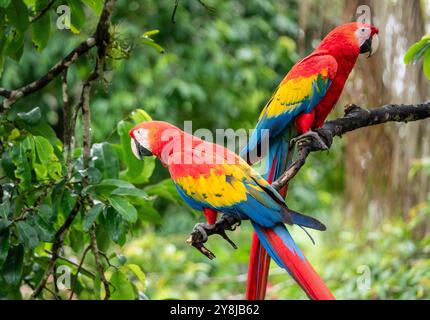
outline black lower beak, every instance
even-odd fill
[[[142,158],[147,156],[151,156],[153,155],[152,152],[144,147],[139,143],[135,140],[134,141],[134,142],[138,151],[138,153],[141,159]]]
[[[372,54],[372,37],[369,38],[369,39],[365,41],[365,42],[360,48],[360,54],[369,53],[369,58]]]

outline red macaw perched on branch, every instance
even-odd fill
[[[282,196],[246,162],[236,154],[221,146],[206,142],[186,133],[170,124],[163,122],[152,121],[143,123],[137,126],[130,131],[132,151],[140,159],[145,156],[154,155],[167,167],[181,197],[193,208],[204,212],[216,218],[216,211],[241,219],[250,219],[261,242],[266,249],[279,266],[287,270],[310,297],[315,296],[326,299],[334,299],[331,293],[303,255],[289,234],[284,224],[296,224],[303,227],[324,231],[326,227],[316,219],[303,215],[288,208]]]
[[[378,29],[370,25],[355,22],[339,26],[329,33],[314,52],[297,63],[286,76],[262,112],[255,130],[248,144],[241,152],[241,156],[252,164],[252,159],[260,148],[262,141],[262,130],[269,130],[269,154],[264,157],[262,165],[264,178],[270,183],[276,180],[284,173],[291,163],[294,152],[294,140],[302,138],[316,138],[322,148],[326,147],[324,143],[312,130],[321,127],[339,99],[346,81],[360,54],[367,53],[371,55],[374,50],[372,40],[378,33]],[[264,299],[265,295],[270,259],[265,250],[261,244],[262,238],[260,234],[254,234],[250,258],[246,296],[248,300],[255,300]],[[310,298],[317,299],[325,298],[324,291],[322,296],[319,295],[318,283],[314,283],[304,279],[313,293]],[[285,198],[287,191],[287,187],[279,193]],[[285,237],[289,236],[286,230],[282,230]]]

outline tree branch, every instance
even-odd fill
[[[69,297],[69,301],[73,299],[75,287],[78,280],[79,274],[83,266],[87,254],[91,248],[91,245],[90,245],[85,248],[78,266],[77,269],[75,277],[73,279],[71,287],[71,292]]]
[[[110,297],[110,292],[109,283],[106,278],[104,273],[104,269],[100,261],[100,253],[97,244],[95,229],[94,225],[93,225],[90,230],[90,234],[91,250],[92,251],[99,276],[100,279],[103,284],[105,291],[105,295],[104,300],[108,300]]]
[[[362,128],[378,125],[390,122],[402,122],[406,123],[430,118],[430,101],[425,103],[406,105],[400,105],[392,104],[369,110],[365,109],[353,104],[346,106],[344,117],[326,123],[321,129],[314,130],[330,149],[335,136],[341,137],[346,133]],[[223,216],[215,225],[197,224],[187,241],[210,259],[216,258],[214,254],[204,246],[210,236],[217,234],[224,237],[226,230],[233,230],[239,221],[226,216]],[[299,172],[306,162],[308,156],[313,152],[322,151],[321,145],[316,141],[307,139],[297,141],[297,151],[296,156],[292,164],[282,176],[276,181],[272,185],[275,189],[280,190],[286,186]]]
[[[69,68],[77,59],[86,53],[91,49],[96,46],[105,50],[106,46],[106,41],[109,37],[109,33],[108,31],[110,19],[115,2],[115,0],[106,0],[103,7],[96,30],[93,36],[82,42],[65,57],[51,68],[47,73],[37,80],[25,85],[20,88],[12,90],[0,88],[0,96],[6,97],[0,106],[0,112],[3,112],[4,110],[9,108],[19,99],[42,89],[65,70]]]
[[[115,0],[106,0],[104,4],[94,36],[85,41],[75,49],[64,59],[55,66],[43,77],[19,89],[11,91],[0,89],[0,94],[7,98],[2,105],[4,108],[8,108],[19,98],[41,89],[54,78],[65,71],[62,84],[63,92],[63,101],[66,107],[68,107],[67,85],[67,73],[65,72],[71,64],[81,55],[96,45],[98,49],[98,54],[94,70],[88,77],[83,86],[79,105],[82,109],[84,132],[83,138],[84,158],[84,166],[87,167],[89,161],[91,144],[90,126],[91,122],[90,117],[89,98],[92,82],[99,78],[103,70],[106,54],[106,49],[110,42],[109,28],[111,15],[115,4]],[[64,242],[65,237],[81,207],[82,198],[77,201],[75,206],[64,223],[56,233],[52,249],[52,254],[47,267],[39,283],[31,295],[31,299],[35,299],[45,287],[49,277],[54,270],[59,254]],[[94,229],[90,232],[91,242],[91,248],[93,251],[100,277],[105,286],[106,298],[109,298],[110,294],[108,283],[104,277],[103,268],[100,264]]]
[[[425,103],[410,105],[400,105],[392,104],[373,109],[364,109],[356,105],[352,104],[345,107],[345,117],[328,122],[321,128],[315,131],[328,147],[331,147],[334,136],[342,137],[344,134],[361,128],[374,126],[390,122],[401,122],[406,123],[430,118],[430,101]],[[296,176],[305,163],[308,156],[313,152],[322,151],[318,143],[314,141],[299,141],[297,144],[297,155],[293,163],[284,174],[283,176],[273,183],[273,187],[278,190],[282,189]]]

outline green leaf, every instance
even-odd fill
[[[0,232],[0,268],[1,268],[7,257],[9,249],[10,244],[9,235],[9,230],[5,230]]]
[[[35,107],[35,108],[27,112],[21,112],[17,114],[17,119],[18,119],[31,126],[34,126],[40,123],[42,116],[41,111],[39,107]]]
[[[4,172],[7,176],[8,178],[13,179],[15,178],[14,172],[16,167],[15,166],[13,162],[10,154],[8,151],[4,151],[1,157],[1,164]]]
[[[8,215],[9,217],[10,205],[8,201],[6,201],[0,204],[0,218],[7,219]]]
[[[100,15],[102,10],[103,4],[103,0],[83,0],[84,3],[93,10],[96,15]]]
[[[33,137],[38,159],[51,178],[58,180],[62,177],[62,166],[57,156],[55,155],[53,146],[51,144],[47,139],[41,136],[35,136]]]
[[[412,46],[410,47],[405,56],[404,59],[405,64],[408,64],[412,62],[415,62],[420,59],[428,47],[430,39],[430,35],[426,35],[418,42]]]
[[[96,220],[99,215],[103,210],[105,206],[103,205],[105,204],[97,204],[91,208],[86,215],[84,219],[84,231],[88,231]]]
[[[429,81],[430,79],[430,49],[427,49],[426,53],[425,51],[423,67],[424,73]]]
[[[117,179],[119,176],[119,160],[117,154],[109,143],[103,142],[105,143],[95,144],[92,146],[91,153],[92,160],[91,161],[92,165],[100,171],[103,175],[103,179]]]
[[[140,211],[142,220],[144,220],[152,223],[159,224],[162,222],[162,217],[155,208],[148,204],[149,205],[144,205]]]
[[[150,37],[159,33],[159,30],[155,29],[156,30],[151,30],[144,33],[141,37],[141,42],[154,48],[160,53],[164,53],[165,51],[163,47],[162,47]]]
[[[109,196],[113,190],[117,189],[118,188],[127,188],[131,189],[136,187],[133,185],[123,180],[115,179],[106,179],[101,181],[101,182],[97,184],[91,185],[85,189],[84,188],[84,193],[86,192],[90,192],[90,193],[95,191],[96,193],[97,194],[105,196]]]
[[[134,300],[136,297],[135,291],[133,286],[126,275],[122,272],[120,270],[116,270],[112,275],[110,279],[110,283],[111,283],[113,287],[113,291],[111,296],[111,300]]]
[[[136,275],[136,276],[143,285],[145,285],[145,282],[146,278],[144,273],[138,265],[134,264],[128,264],[126,267]]]
[[[109,235],[107,231],[107,228],[105,228],[106,222],[104,218],[103,220],[103,215],[101,215],[101,227],[97,228],[96,227],[96,232],[97,244],[100,250],[105,252],[109,249],[110,243]]]
[[[23,124],[24,129],[31,133],[32,135],[37,136],[42,136],[46,138],[50,141],[51,145],[55,146],[61,144],[58,139],[55,132],[51,126],[47,123],[46,122],[42,122],[35,126],[31,126],[24,123]]]
[[[29,224],[25,221],[20,221],[16,223],[17,228],[19,232],[19,237],[22,243],[24,243],[26,247],[31,248],[31,249],[36,247],[39,243],[40,242],[37,231]]]
[[[144,190],[146,192],[150,195],[158,196],[170,201],[176,204],[180,202],[182,200],[181,199],[178,193],[174,184],[171,179],[167,179],[162,181],[157,184],[146,187]]]
[[[134,185],[126,181],[118,179],[107,179],[103,180],[97,185],[102,186],[110,186],[120,188],[134,188]]]
[[[31,182],[31,169],[30,162],[28,156],[32,157],[34,153],[34,149],[29,149],[23,142],[18,145],[15,145],[12,151],[11,157],[16,168],[15,171],[15,177],[19,179],[20,181],[19,187],[24,189],[30,186]]]
[[[6,14],[11,25],[14,26],[17,31],[22,34],[26,31],[29,25],[28,9],[24,2],[21,0],[13,0],[10,5],[6,8]]]
[[[102,215],[100,221],[101,228],[102,228],[106,231],[109,238],[116,243],[123,245],[125,240],[126,229],[126,225],[123,221],[122,217],[115,209],[111,207],[107,207],[105,211],[105,215]]]
[[[135,223],[137,220],[138,214],[136,208],[132,205],[125,199],[117,196],[113,196],[108,199],[113,208],[127,221],[131,223]]]
[[[143,35],[143,36],[148,37],[150,37],[159,33],[161,31],[157,29],[153,29],[153,30],[146,31]]]
[[[55,231],[53,227],[52,223],[47,222],[42,216],[34,216],[33,219],[30,219],[29,223],[31,223],[31,226],[35,229],[40,240],[40,241],[49,242],[53,241],[55,235]]]
[[[71,31],[74,33],[79,33],[86,21],[85,11],[84,10],[81,1],[77,0],[69,0],[68,2],[70,6],[71,18]]]
[[[146,37],[142,37],[141,42],[146,45],[150,46],[157,50],[159,53],[163,53],[165,52],[164,48],[157,43],[152,39]]]
[[[152,119],[151,117],[145,110],[141,109],[136,109],[131,113],[130,117],[133,121],[135,125],[139,124],[143,122],[152,121]]]
[[[0,217],[0,232],[8,228],[12,223],[10,220],[3,218]]]
[[[21,245],[10,247],[6,260],[3,265],[1,272],[4,279],[7,284],[12,287],[16,287],[20,282],[22,276],[23,268],[24,251],[24,247],[20,244]]]
[[[24,34],[17,32],[14,29],[13,31],[9,33],[7,41],[7,48],[5,48],[5,54],[14,60],[14,61],[19,62],[21,57],[23,53],[24,43]]]
[[[34,140],[38,158],[42,164],[47,165],[48,165],[51,160],[52,160],[52,156],[55,156],[53,152],[53,148],[47,139],[44,138],[39,136],[33,136]]]
[[[128,188],[120,187],[122,188],[118,188],[112,191],[111,195],[125,196],[136,197],[140,199],[150,200],[150,198],[148,194],[142,190],[135,188]]]
[[[32,40],[34,45],[38,51],[42,51],[46,46],[48,42],[50,36],[51,30],[51,13],[49,10],[42,15],[39,19],[32,23],[31,28],[32,26]],[[37,4],[43,3],[43,5],[45,1],[36,1],[36,7],[37,13],[45,7],[41,7]]]
[[[13,0],[0,0],[0,7],[3,8],[7,8],[11,2]]]

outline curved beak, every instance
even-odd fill
[[[371,57],[378,49],[379,45],[379,38],[377,28],[374,34],[372,30],[373,35],[367,40],[365,42],[360,48],[360,54],[369,53],[369,56],[367,57]]]
[[[151,151],[142,146],[136,139],[132,138],[131,141],[131,148],[133,152],[137,159],[142,160],[144,157],[153,155]]]

